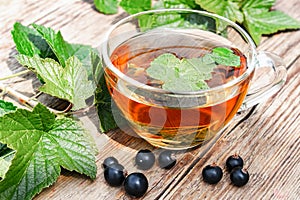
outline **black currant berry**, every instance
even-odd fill
[[[203,180],[208,183],[210,184],[214,184],[218,183],[221,179],[223,175],[223,173],[222,169],[218,166],[214,164],[210,165],[208,165],[203,168],[202,172]]]
[[[162,152],[161,152],[158,158],[158,161],[160,168],[167,169],[171,169],[176,163],[176,159],[174,158],[172,158],[172,151],[167,150]]]
[[[108,166],[104,169],[104,177],[107,183],[111,186],[116,187],[121,186],[125,179],[125,175],[124,168],[121,164],[115,163],[112,164]]]
[[[242,168],[244,163],[242,158],[237,154],[233,154],[235,155],[232,155],[229,157],[228,158],[226,161],[226,166],[228,171],[231,172],[234,168],[238,167]]]
[[[132,173],[127,176],[124,182],[124,187],[126,194],[132,197],[137,198],[142,197],[146,192],[148,188],[148,181],[145,175],[141,173],[135,172],[137,173]]]
[[[145,170],[149,169],[154,165],[155,161],[155,156],[150,150],[146,149],[142,150],[140,150],[137,154],[135,158],[135,162],[139,169]]]
[[[114,157],[107,157],[103,162],[102,166],[104,169],[111,165],[116,163],[117,164],[118,164],[118,160]]]
[[[230,178],[232,183],[236,186],[240,187],[245,185],[249,180],[249,174],[247,170],[246,169],[238,168],[234,168],[230,174]]]

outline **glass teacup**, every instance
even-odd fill
[[[281,63],[279,58],[270,53],[256,52],[256,47],[250,36],[238,25],[223,17],[208,12],[182,9],[164,9],[143,12],[126,17],[115,24],[108,32],[100,51],[103,64],[105,79],[113,101],[132,129],[141,137],[154,146],[170,149],[185,149],[201,145],[210,140],[229,123],[239,110],[248,108],[271,96],[281,88],[286,78],[286,69]],[[217,63],[210,77],[205,80],[208,88],[197,90],[180,90],[166,89],[162,86],[169,80],[160,81],[148,76],[147,69],[151,66],[151,62],[163,54],[171,54],[180,59],[189,59],[198,58],[211,52],[213,48],[226,47],[240,58],[240,67],[226,66]],[[171,83],[171,88],[183,84],[185,77]],[[164,73],[158,69],[157,73]],[[168,77],[169,73],[164,75]]]

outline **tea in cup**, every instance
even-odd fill
[[[254,43],[248,34],[238,25],[223,17],[203,11],[180,9],[164,9],[141,12],[127,17],[119,21],[108,31],[104,43],[101,47],[101,55],[105,79],[113,101],[132,129],[141,137],[154,146],[170,149],[185,149],[201,145],[210,140],[228,124],[240,109],[245,109],[258,103],[261,98],[270,96],[280,89],[286,79],[286,71],[280,60],[271,54],[258,52]],[[274,78],[268,83],[263,86],[259,85],[249,91],[249,87],[254,81],[255,75],[262,67],[267,68]]]

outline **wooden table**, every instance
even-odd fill
[[[274,52],[282,57],[288,69],[288,79],[282,90],[267,101],[260,104],[248,112],[242,120],[236,120],[220,134],[219,139],[200,148],[176,153],[177,163],[175,167],[170,170],[162,170],[156,165],[151,169],[144,172],[149,181],[149,189],[143,199],[295,199],[300,199],[300,86],[300,31],[290,31],[276,34],[264,38],[258,49]],[[104,34],[111,25],[127,14],[121,12],[117,15],[104,15],[95,11],[92,0],[62,0],[52,1],[30,0],[0,0],[0,78],[25,69],[17,63],[14,57],[17,53],[10,32],[15,21],[19,21],[26,25],[33,23],[41,24],[61,31],[66,40],[70,42],[88,44],[94,46],[100,45]],[[49,188],[43,190],[35,199],[73,199],[109,199],[130,199],[124,193],[123,188],[112,188],[105,183],[101,166],[102,161],[109,156],[116,156],[129,172],[140,171],[133,165],[133,158],[138,150],[144,148],[153,149],[156,154],[160,151],[152,147],[141,139],[127,135],[118,130],[105,134],[93,133],[99,150],[97,157],[98,172],[96,180],[92,181],[84,176],[71,172],[63,171],[57,182]],[[238,188],[230,184],[229,175],[225,172],[222,181],[216,185],[209,185],[203,182],[201,175],[202,168],[206,165],[215,162],[224,168],[226,157],[237,152],[244,158],[245,165],[250,173],[250,181],[246,186]],[[28,74],[3,82],[19,92],[28,96],[33,96],[37,89],[37,81],[33,74]],[[276,4],[275,8],[284,12],[300,21],[300,0],[279,0]],[[15,102],[15,99],[5,96],[5,100]]]

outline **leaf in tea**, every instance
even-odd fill
[[[196,58],[188,59],[184,58],[180,60],[179,58],[172,54],[167,53],[161,55],[152,61],[149,68],[148,67],[146,71],[149,76],[155,79],[163,81],[162,89],[169,90],[174,92],[183,91],[195,91],[208,88],[207,83],[206,85],[205,80],[211,78],[211,73],[216,65],[214,61],[207,57]]]
[[[240,57],[234,54],[232,50],[227,48],[221,47],[217,47],[212,50],[212,54],[210,55],[215,62],[222,65],[228,66],[232,66],[239,67],[240,65]]]
[[[216,47],[209,53],[201,57],[186,59],[188,58],[179,59],[174,55],[169,53],[163,54],[159,56],[151,62],[150,67],[146,71],[148,75],[152,78],[157,79],[163,81],[162,87],[163,89],[175,92],[184,91],[197,91],[207,89],[209,88],[205,80],[211,79],[213,70],[218,64],[229,66],[240,67],[240,57],[234,54],[232,50],[224,47]]]

